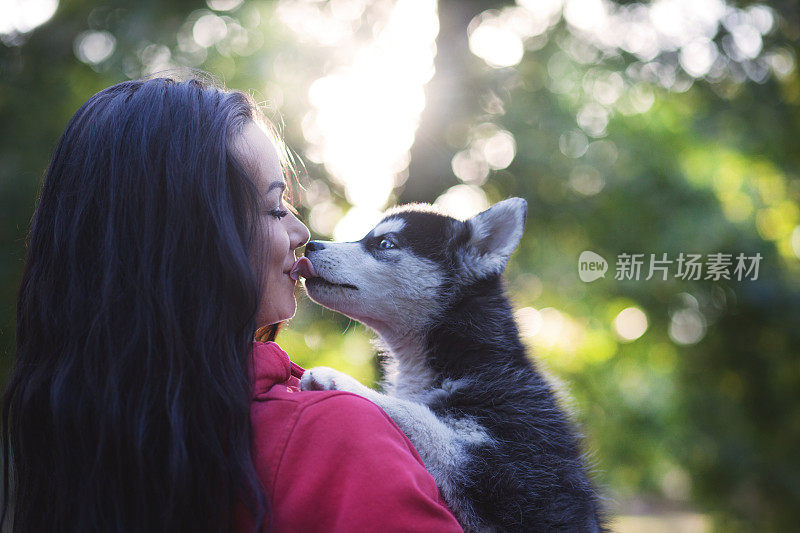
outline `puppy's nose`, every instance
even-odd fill
[[[325,248],[324,244],[318,241],[310,241],[306,244],[305,251],[306,254],[311,251],[316,251],[321,250]]]

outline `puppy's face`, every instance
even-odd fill
[[[318,277],[307,278],[305,282],[306,290],[310,298],[320,304],[364,323],[380,333],[400,327],[407,329],[412,326],[427,321],[439,309],[440,291],[448,276],[447,247],[453,236],[464,232],[463,223],[438,213],[407,210],[389,214],[364,237],[357,242],[313,242],[306,246],[306,255],[313,265]]]
[[[305,286],[309,297],[319,304],[358,320],[382,334],[394,332],[417,332],[436,317],[457,285],[471,283],[488,276],[501,273],[509,256],[521,238],[526,206],[524,200],[513,199],[502,202],[466,221],[457,220],[424,205],[411,205],[391,211],[361,240],[354,242],[310,242],[306,248],[306,255],[313,265],[316,276],[306,277]]]

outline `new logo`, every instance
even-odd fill
[[[603,257],[591,251],[584,251],[579,255],[578,268],[578,272],[580,279],[584,282],[592,282],[604,276],[608,269],[608,263]]]

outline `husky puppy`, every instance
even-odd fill
[[[445,215],[428,205],[416,204],[391,210],[361,241],[336,243],[311,241],[304,252],[309,261],[297,261],[309,297],[316,302],[359,321],[376,331],[389,358],[384,393],[375,392],[350,376],[322,366],[307,370],[300,383],[304,390],[342,390],[360,395],[379,405],[410,438],[458,520],[467,531],[603,531],[598,495],[590,482],[577,437],[567,415],[560,409],[550,386],[525,353],[500,276],[522,236],[527,206],[523,199],[510,198],[463,222]]]

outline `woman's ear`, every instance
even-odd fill
[[[527,202],[520,198],[510,198],[496,204],[466,221],[470,230],[470,236],[467,246],[467,257],[465,263],[476,277],[486,277],[490,275],[502,273],[510,256],[517,247],[522,237],[527,210]]]

